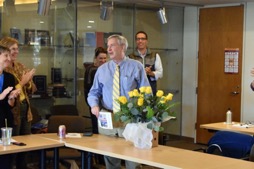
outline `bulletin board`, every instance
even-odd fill
[[[239,65],[238,59],[239,57],[239,48],[225,48],[224,54],[225,56],[225,65],[224,72],[227,73],[232,73],[230,74],[238,73]]]

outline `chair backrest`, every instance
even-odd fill
[[[221,150],[222,155],[228,157],[239,158],[243,158],[249,155],[251,148],[254,143],[254,137],[246,134],[233,132],[229,131],[217,131],[214,136],[209,140],[208,145],[208,146],[211,147],[210,151],[208,148],[207,152],[209,153],[213,153],[212,150],[214,150],[214,146],[215,144],[217,148],[219,146]]]
[[[78,116],[79,114],[77,109],[75,105],[67,104],[69,105],[55,105],[50,107],[50,111],[51,115],[76,115]]]
[[[79,116],[59,115],[50,116],[50,117],[48,121],[48,133],[57,133],[58,131],[58,127],[61,125],[65,125],[66,127],[66,133],[84,133],[87,128],[89,128],[89,119]]]
[[[254,144],[251,149],[250,154],[249,161],[250,161],[254,162]]]
[[[40,116],[38,111],[37,108],[36,108],[32,106],[30,106],[33,118],[33,121],[32,119],[31,124],[34,124],[38,122],[42,119],[41,116]]]

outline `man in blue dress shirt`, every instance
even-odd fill
[[[141,63],[135,60],[127,58],[125,54],[128,47],[128,43],[125,37],[118,35],[113,35],[108,38],[107,47],[108,54],[111,60],[99,67],[95,75],[93,85],[88,95],[88,102],[91,108],[93,114],[98,117],[101,110],[102,109],[112,112],[113,106],[113,100],[112,96],[113,92],[113,81],[115,69],[117,64],[119,67],[120,75],[119,80],[120,78],[120,96],[124,96],[128,97],[128,92],[133,90],[138,89],[143,86],[150,86],[149,82],[146,76],[145,70]],[[107,156],[104,156],[105,161],[107,169],[121,169],[121,160],[119,159]],[[122,136],[122,128],[104,129],[99,127],[99,134],[118,136]],[[130,161],[126,161],[125,164],[127,169],[135,169],[138,164]]]

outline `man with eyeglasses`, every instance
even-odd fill
[[[136,44],[136,50],[128,56],[131,58],[139,61],[144,65],[145,69],[148,79],[153,91],[154,96],[155,95],[157,90],[157,81],[158,79],[163,77],[163,69],[161,61],[161,59],[158,53],[154,52],[151,51],[148,47],[148,37],[147,33],[143,31],[138,31],[135,36]]]

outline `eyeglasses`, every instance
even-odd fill
[[[142,40],[141,41],[147,40],[147,38],[136,38],[136,41]]]

